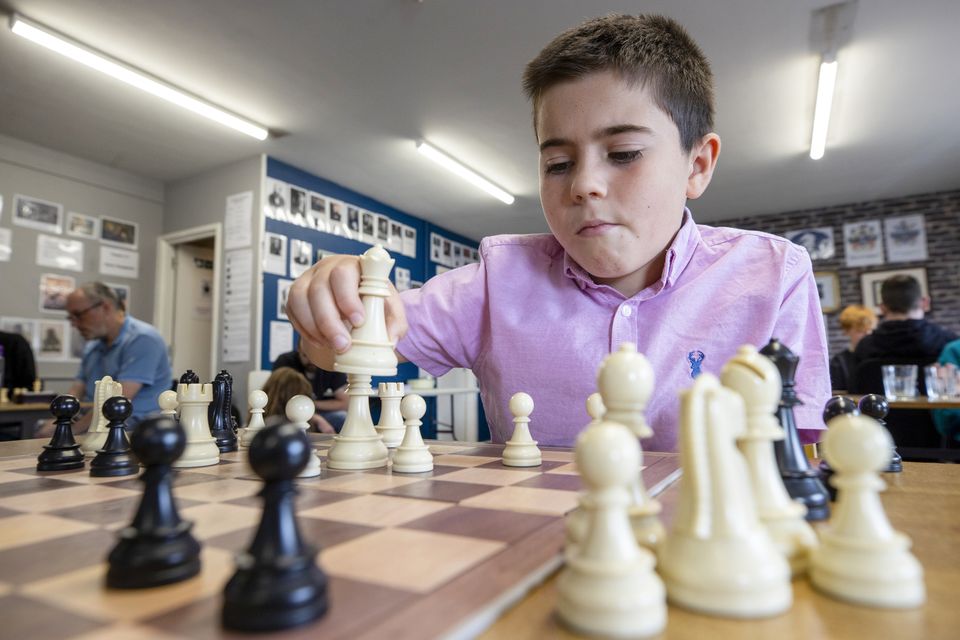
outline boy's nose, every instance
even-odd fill
[[[585,166],[586,163],[582,163],[575,171],[571,185],[571,193],[572,197],[575,202],[583,202],[590,199],[603,198],[606,194],[606,183],[601,172],[594,167]]]

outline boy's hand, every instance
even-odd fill
[[[296,279],[290,289],[286,305],[287,315],[304,340],[305,351],[312,362],[327,370],[333,370],[334,353],[344,353],[350,347],[350,327],[362,325],[365,320],[363,305],[359,295],[360,265],[358,256],[339,255],[325,257]],[[385,301],[385,317],[388,336],[394,344],[407,332],[407,325],[404,310],[398,293],[391,282],[391,294]]]

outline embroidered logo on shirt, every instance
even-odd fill
[[[691,378],[697,378],[702,373],[701,364],[705,358],[705,354],[699,350],[689,351],[687,355],[687,359],[690,365],[691,370],[690,374]]]

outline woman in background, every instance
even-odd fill
[[[863,337],[873,332],[877,325],[877,317],[873,310],[861,305],[849,305],[841,313],[839,319],[842,331],[850,339],[848,348],[834,356],[830,361],[830,368],[831,386],[834,391],[851,389],[853,375],[856,369],[857,361],[854,352],[858,344]]]

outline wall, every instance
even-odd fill
[[[74,277],[77,285],[95,280],[128,285],[130,289],[129,309],[132,315],[149,321],[153,313],[153,294],[156,239],[162,227],[164,191],[161,183],[4,136],[0,136],[0,194],[3,198],[3,210],[0,216],[0,228],[12,230],[12,253],[10,262],[0,262],[0,315],[49,320],[65,320],[65,312],[40,312],[39,287],[41,274],[49,273]],[[84,253],[82,272],[36,266],[37,235],[49,233],[16,225],[12,222],[15,193],[57,203],[63,206],[63,222],[65,227],[67,212],[74,211],[95,217],[104,216],[136,223],[138,227],[139,276],[135,279],[99,275],[100,242],[96,239],[79,239],[63,233],[58,237],[82,241]],[[44,378],[72,378],[77,372],[79,360],[37,361],[39,375]],[[65,390],[69,383],[61,381],[50,386],[58,390]]]
[[[218,357],[217,369],[227,369],[234,378],[233,391],[234,403],[243,413],[246,409],[248,372],[259,368],[259,336],[260,272],[259,268],[262,215],[258,206],[264,172],[265,156],[256,156],[222,166],[196,176],[166,184],[163,233],[167,234],[213,223],[224,223],[226,198],[231,195],[248,191],[253,192],[253,213],[251,217],[251,233],[254,266],[253,273],[253,297],[250,311],[250,361],[223,363],[221,344],[214,344]],[[223,302],[226,289],[224,269],[221,269],[220,290],[220,325],[223,325]],[[175,370],[174,375],[178,378],[183,372]],[[222,262],[223,254],[213,258]]]
[[[856,304],[862,301],[860,279],[862,273],[900,268],[925,267],[932,304],[932,309],[927,318],[960,334],[960,190],[849,204],[756,217],[733,219],[710,224],[717,226],[727,226],[758,230],[780,235],[789,231],[813,227],[832,226],[835,239],[836,255],[832,259],[814,261],[814,271],[836,271],[840,276],[840,309],[849,304]],[[905,214],[923,214],[925,218],[929,260],[922,262],[890,263],[868,267],[850,268],[844,266],[843,223],[885,218]],[[843,350],[848,344],[839,327],[839,311],[825,315],[831,354]]]

